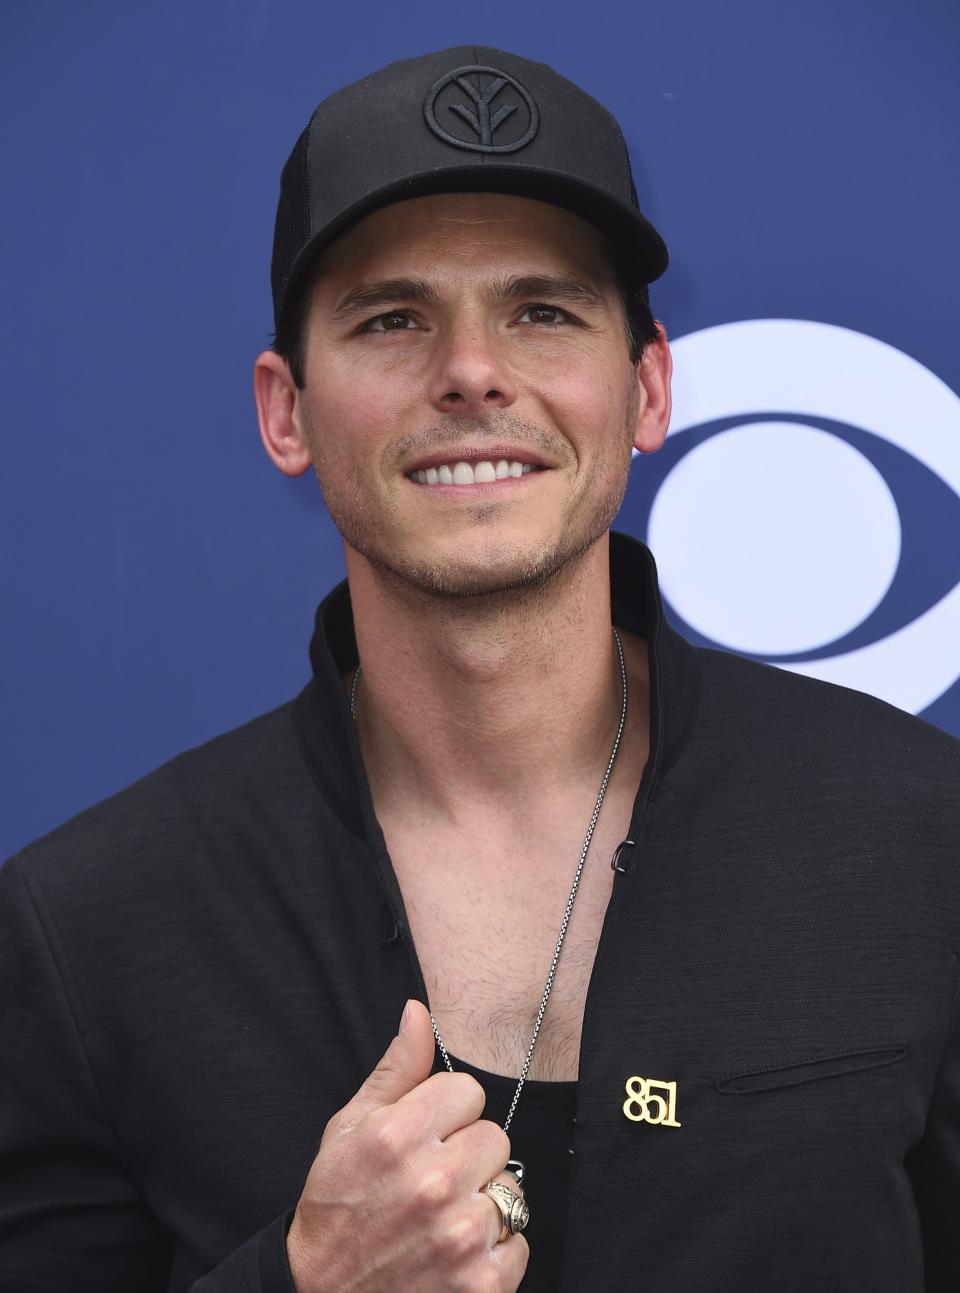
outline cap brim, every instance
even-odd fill
[[[298,254],[283,290],[283,308],[321,251],[363,217],[384,206],[415,197],[448,192],[492,192],[527,197],[561,206],[595,225],[614,245],[625,271],[646,285],[664,274],[669,260],[667,248],[658,232],[634,206],[584,182],[581,178],[530,166],[473,166],[461,168],[444,168],[411,175],[370,192],[314,233]]]

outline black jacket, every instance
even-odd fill
[[[651,640],[651,749],[596,956],[584,1017],[563,1290],[653,1293],[955,1292],[960,1286],[960,1022],[956,990],[960,892],[960,745],[942,732],[867,696],[684,643],[663,620],[652,559],[643,545],[613,536],[614,622]],[[407,996],[426,996],[393,871],[373,811],[339,677],[356,659],[346,586],[342,585],[321,606],[311,653],[315,676],[296,701],[184,755],[25,850],[0,871],[0,1290],[22,1293],[290,1293],[283,1238],[328,1116],[350,1098],[386,1048]],[[627,1103],[628,1078],[677,1083],[672,1118],[660,1122],[669,1088],[632,1084],[650,1098]]]

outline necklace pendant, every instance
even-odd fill
[[[511,1160],[508,1161],[504,1170],[512,1174],[516,1179],[518,1186],[522,1189],[524,1184],[525,1172],[525,1166],[523,1162],[519,1160]]]

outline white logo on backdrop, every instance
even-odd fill
[[[672,345],[675,367],[673,434],[722,419],[743,417],[746,424],[719,431],[682,457],[660,486],[650,513],[648,539],[657,559],[664,595],[689,625],[721,646],[762,656],[800,655],[838,640],[862,623],[884,598],[898,569],[901,544],[900,518],[894,498],[880,473],[857,449],[828,431],[796,421],[805,416],[840,422],[872,432],[914,456],[960,496],[960,399],[937,377],[909,356],[875,338],[832,325],[797,320],[749,320],[710,328],[682,337]],[[960,677],[960,584],[913,621],[880,640],[837,655],[799,662],[771,661],[796,672],[869,692],[912,713],[923,711]],[[792,420],[777,421],[777,410]]]

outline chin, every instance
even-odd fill
[[[476,545],[470,553],[404,554],[395,551],[389,559],[382,559],[370,552],[364,553],[379,570],[431,597],[448,598],[483,598],[530,592],[543,587],[586,551],[599,535],[586,542],[535,543],[500,545]]]

